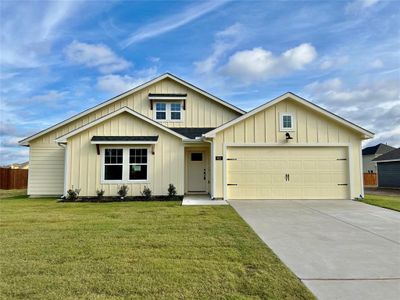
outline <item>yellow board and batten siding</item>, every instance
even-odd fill
[[[69,186],[76,188],[81,188],[81,196],[91,196],[96,195],[96,189],[103,189],[105,192],[105,196],[117,196],[118,187],[123,183],[107,183],[103,184],[101,179],[102,167],[102,155],[97,154],[96,145],[90,143],[92,136],[115,136],[119,135],[126,136],[159,136],[158,141],[154,146],[146,145],[131,145],[131,147],[150,147],[148,154],[148,181],[139,183],[125,183],[129,188],[128,196],[139,195],[145,186],[149,187],[152,191],[154,195],[166,195],[169,183],[174,184],[177,189],[178,194],[183,194],[184,154],[184,146],[181,139],[162,130],[135,117],[128,113],[123,113],[114,117],[69,138],[67,141],[67,153],[69,164],[69,168],[67,172],[67,181]],[[126,145],[103,145],[104,148],[110,147],[115,148],[123,147]],[[154,155],[151,153],[154,148]]]
[[[236,151],[233,147],[246,144],[246,148],[253,144],[259,146],[248,151],[242,150],[241,155],[253,151],[252,155],[265,159],[270,155],[275,155],[279,150],[267,151],[275,146],[293,147],[298,149],[299,153],[293,152],[283,159],[287,162],[295,163],[289,159],[291,155],[297,155],[303,151],[323,151],[320,153],[329,153],[334,156],[342,156],[346,153],[347,159],[336,165],[332,171],[337,172],[337,168],[343,169],[343,178],[337,178],[338,183],[348,184],[348,189],[344,186],[337,186],[341,190],[335,194],[340,198],[354,198],[362,194],[362,186],[360,169],[361,163],[360,158],[361,140],[360,133],[347,128],[332,119],[290,99],[285,99],[217,133],[214,139],[214,156],[227,156],[222,160],[214,161],[215,174],[214,193],[215,198],[231,197],[240,198],[244,197],[236,186],[226,186],[229,173],[229,163],[226,158]],[[292,140],[286,141],[285,132],[280,131],[280,115],[284,112],[294,113],[295,130],[290,132]],[[295,196],[294,190],[285,192],[293,194],[285,196],[276,195],[276,198],[306,198],[307,194],[302,195],[299,191]],[[254,192],[253,198],[266,198],[264,193]],[[244,183],[247,179],[235,177],[237,181]],[[315,179],[321,178],[321,184],[327,178],[323,176]],[[286,174],[283,167],[280,178]],[[333,146],[327,150],[323,149],[329,145]],[[324,196],[329,199],[333,193]],[[246,177],[245,172],[238,176]],[[274,198],[271,194],[268,198]],[[305,160],[311,158],[306,156]],[[295,145],[306,147],[301,148]],[[233,192],[236,188],[237,193]]]
[[[30,146],[30,161],[33,162],[30,169],[28,188],[28,195],[60,195],[64,193],[64,160],[65,150],[54,142],[55,139],[73,130],[126,106],[152,119],[155,111],[150,109],[150,102],[148,98],[148,93],[187,93],[186,108],[183,112],[183,121],[179,122],[162,122],[162,124],[171,127],[217,127],[226,122],[235,118],[240,114],[173,80],[166,78],[135,92],[117,101],[104,106],[65,125],[55,129],[29,142]],[[156,147],[162,149],[169,146],[160,140]],[[116,135],[123,135],[122,131],[112,131]],[[93,174],[86,180],[89,182],[93,181]],[[43,162],[43,157],[46,157],[49,163]],[[75,175],[79,177],[78,171],[74,169]],[[91,166],[91,171],[101,172],[98,169],[94,170]],[[81,194],[90,189],[85,187]],[[151,182],[155,182],[159,178],[154,178]],[[86,184],[85,178],[80,181]],[[113,187],[109,187],[105,190],[113,189]],[[95,195],[92,190],[90,195]],[[159,166],[164,165],[160,161]],[[162,191],[157,188],[157,192]],[[166,154],[161,157],[167,157]],[[156,174],[162,174],[163,171]],[[181,160],[184,161],[183,155]],[[75,187],[79,187],[78,183]],[[91,157],[90,160],[95,159]]]

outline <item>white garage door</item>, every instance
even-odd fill
[[[229,147],[227,151],[226,171],[227,199],[349,199],[348,152],[346,147]]]

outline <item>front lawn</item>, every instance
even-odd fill
[[[19,197],[26,196],[27,192],[27,190],[25,189],[12,189],[10,190],[0,189],[0,199],[14,197]]]
[[[388,196],[378,195],[366,194],[364,199],[360,200],[361,201],[365,203],[390,209],[398,211],[400,211],[400,196]]]
[[[1,240],[0,267],[0,299],[7,299],[178,299],[315,299],[305,287],[255,234],[230,206],[181,206],[179,202],[59,203],[51,199],[2,199],[0,203]]]

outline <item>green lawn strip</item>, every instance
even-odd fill
[[[0,299],[78,299],[235,299],[315,299],[299,280],[256,235],[230,206],[181,206],[179,202],[74,203],[61,203],[48,199],[15,199],[0,201],[1,241],[0,268]]]
[[[378,195],[366,194],[364,199],[360,200],[361,201],[365,203],[390,209],[398,211],[400,211],[400,196],[388,196]]]
[[[11,198],[26,198],[27,190],[25,189],[14,189],[8,190],[0,189],[0,199]]]

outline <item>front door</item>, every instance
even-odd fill
[[[188,154],[188,192],[206,192],[207,188],[206,187],[206,160],[205,153],[200,151],[190,152]]]

